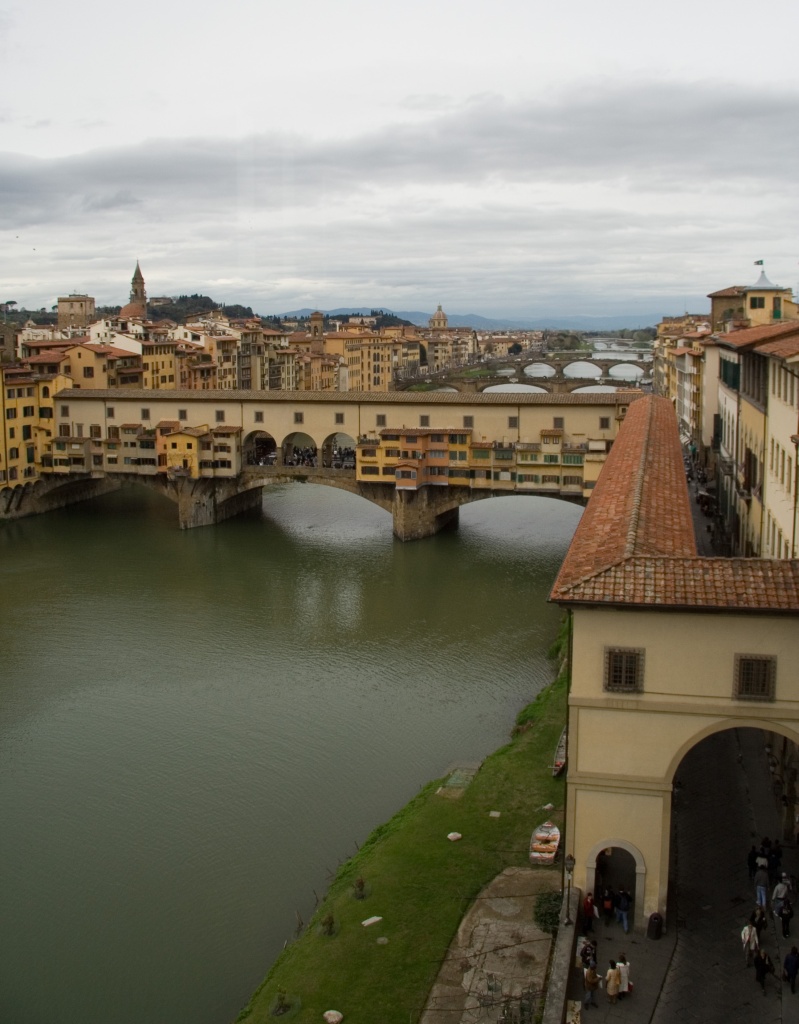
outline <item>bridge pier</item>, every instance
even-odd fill
[[[260,505],[262,497],[262,487],[256,486],[239,491],[238,480],[193,479],[184,477],[172,482],[173,492],[178,504],[179,525],[181,530],[215,525]]]
[[[459,507],[443,508],[446,499],[451,500],[450,496],[438,497],[438,492],[432,488],[426,487],[418,491],[400,490],[395,492],[392,506],[393,526],[394,536],[403,541],[422,539],[434,535],[446,527],[454,528],[458,525]]]

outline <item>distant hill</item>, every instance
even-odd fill
[[[626,328],[632,329],[656,325],[662,318],[660,314],[650,314],[595,316],[589,315],[554,316],[533,318],[523,317],[503,319],[487,318],[476,314],[460,315],[447,313],[449,325],[453,327],[470,327],[487,331],[516,329],[531,330],[557,329],[562,330],[594,331],[614,330]],[[408,321],[417,326],[427,326],[432,313],[417,311],[395,311],[380,307],[386,313]],[[342,307],[323,311],[327,316],[362,315],[368,316],[375,307]],[[287,312],[282,315],[286,319],[308,317],[315,310],[310,307]]]

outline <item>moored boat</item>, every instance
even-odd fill
[[[563,770],[566,764],[566,754],[567,730],[565,726],[558,741],[555,753],[552,769],[553,776],[558,776]]]
[[[530,861],[534,864],[548,864],[554,861],[560,841],[560,830],[554,823],[547,821],[535,829],[531,837],[530,850]]]

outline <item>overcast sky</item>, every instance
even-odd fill
[[[795,57],[799,2],[786,0],[754,6],[739,0],[673,0],[660,6],[622,0],[543,3],[539,0],[406,0],[401,4],[307,0],[110,4],[96,0],[0,0],[0,215],[3,300],[49,309],[58,295],[86,291],[102,303],[124,303],[138,258],[151,296],[198,291],[266,313],[306,306],[370,305],[493,316],[703,311],[709,290],[755,281],[760,258],[774,282],[796,288],[799,277],[799,78]]]

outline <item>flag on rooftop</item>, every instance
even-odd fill
[[[760,265],[760,266],[764,265],[764,261],[762,260],[756,260],[758,261],[754,261],[754,265]]]

